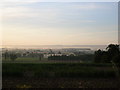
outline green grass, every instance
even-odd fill
[[[38,60],[38,58],[34,58],[28,57],[20,57],[15,60],[31,60],[29,61],[34,60]]]
[[[79,77],[92,77],[96,78],[103,77],[101,78],[111,77],[115,77],[114,70],[112,69],[112,65],[110,64],[102,64],[86,63],[40,63],[36,64],[28,63],[3,63],[2,67],[3,71],[3,77],[26,77],[24,76],[28,77],[25,74],[27,71],[28,75],[32,73],[33,75],[30,77],[74,77],[72,78]]]
[[[15,60],[16,61],[30,61],[39,60],[39,58],[35,57],[36,58],[26,57],[20,57]],[[3,61],[12,61],[10,59],[4,60],[4,59],[3,57]]]
[[[14,62],[34,62],[32,63],[36,62],[35,63],[40,61],[38,57],[21,57],[17,58]],[[5,63],[7,62],[10,63],[8,62],[13,63],[13,61],[9,59],[5,60],[3,57],[2,60],[3,64],[5,61]],[[42,58],[42,61],[47,60],[46,58]]]

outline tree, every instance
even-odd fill
[[[101,51],[99,48],[99,50],[95,52],[95,57],[94,62],[101,63],[99,62],[106,63],[110,63],[112,61],[119,62],[120,59],[116,60],[118,58],[119,58],[120,51],[119,50],[119,45],[115,44],[112,44],[108,45],[109,46],[105,49],[108,51]]]
[[[118,79],[119,84],[120,82],[120,50],[119,45],[110,44],[107,48],[108,50],[109,59],[111,60],[112,65],[113,65],[116,76]]]
[[[99,63],[101,62],[102,55],[102,51],[99,49],[100,50],[96,51],[95,52],[94,62]]]
[[[108,52],[106,51],[102,51],[101,62],[104,63],[110,63],[109,57],[108,56]]]
[[[95,54],[95,62],[101,62],[108,63],[112,63],[112,65],[114,69],[116,76],[116,78],[117,76],[120,83],[120,50],[119,45],[115,44],[112,44],[108,45],[109,46],[105,49],[108,51],[102,51],[101,53],[101,50],[96,51]]]
[[[58,54],[62,54],[59,50]]]
[[[9,53],[7,51],[4,53],[4,57],[6,61],[8,57],[9,59]]]
[[[17,59],[17,55],[15,54],[10,54],[10,58],[12,61],[16,61],[14,60]]]
[[[112,60],[115,64],[116,62],[116,65],[120,67],[120,54],[115,56],[114,56]]]
[[[40,54],[39,57],[40,62],[43,57],[43,54]]]
[[[51,50],[53,49],[48,50],[50,51],[49,54],[56,54]]]
[[[109,45],[108,45],[107,49],[106,47],[108,54],[109,60],[112,60],[117,54],[118,56],[120,52],[119,49],[119,45],[115,44],[111,44]]]

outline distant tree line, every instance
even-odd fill
[[[67,55],[57,56],[58,55],[50,56],[49,55],[48,60],[63,60],[67,61],[71,60],[72,61],[76,60],[79,61],[93,61],[94,57],[94,55],[92,54],[86,54],[84,55],[80,55],[76,56],[72,55],[68,56]]]

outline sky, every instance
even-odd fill
[[[117,2],[39,2],[36,0],[29,0],[32,2],[16,2],[18,1],[10,3],[6,1],[2,7],[2,44],[5,45],[104,45],[112,43],[118,43],[118,14],[118,9]]]

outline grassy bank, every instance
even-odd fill
[[[53,78],[63,77],[72,78],[70,77],[75,78],[82,78],[86,77],[91,78],[108,78],[113,77],[111,78],[115,77],[115,74],[111,64],[102,64],[86,63],[40,63],[36,64],[28,63],[3,63],[3,68],[2,66],[3,72],[3,77],[36,77],[47,78],[45,77],[50,78],[48,77]]]

